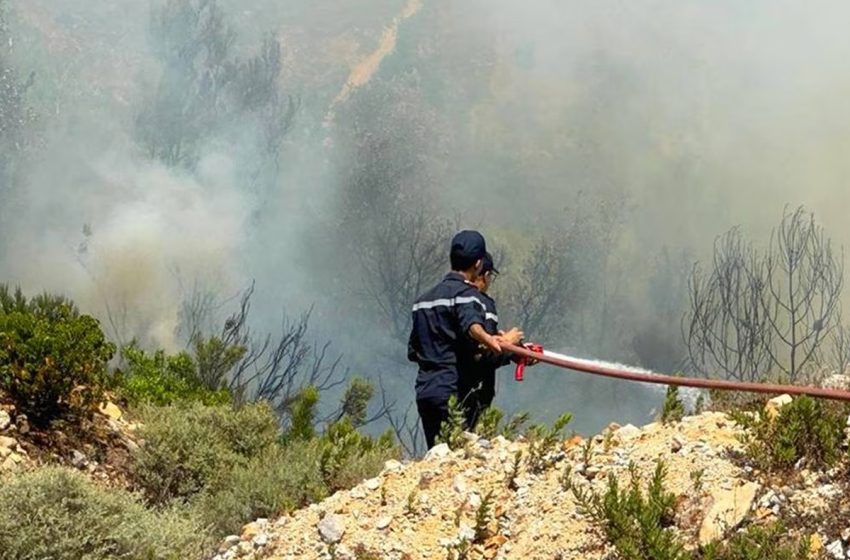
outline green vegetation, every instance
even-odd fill
[[[128,473],[136,493],[99,488],[77,472],[47,467],[11,478],[0,487],[0,558],[74,560],[202,558],[214,543],[256,517],[271,517],[318,500],[376,474],[386,460],[400,455],[390,432],[375,439],[356,430],[367,422],[368,404],[375,390],[363,379],[353,377],[331,422],[321,427],[316,419],[320,389],[306,384],[275,409],[266,401],[248,402],[227,390],[227,375],[245,354],[244,345],[215,338],[196,338],[193,353],[148,352],[133,344],[122,349],[123,370],[110,372],[107,365],[115,350],[95,319],[80,314],[70,301],[49,294],[29,299],[0,285],[0,392],[34,420],[45,423],[82,418],[103,402],[107,390],[113,391],[130,403],[132,416],[141,423],[137,433],[141,445],[132,452]]]
[[[667,387],[664,405],[661,416],[661,422],[664,424],[680,421],[683,417],[685,412],[683,404],[679,397],[678,387],[674,385],[671,385]]]
[[[202,521],[191,510],[179,507],[156,510],[147,509],[134,495],[121,490],[99,488],[82,474],[62,468],[48,467],[12,478],[0,486],[0,560],[39,560],[50,558],[59,560],[123,558],[132,560],[201,558],[213,543]]]
[[[543,472],[553,464],[552,454],[556,451],[562,439],[562,432],[572,419],[572,414],[566,413],[558,417],[550,428],[541,424],[535,425],[528,430],[526,437],[529,443],[528,454],[528,467],[531,472],[536,473]]]
[[[786,471],[793,468],[801,460],[811,468],[823,468],[834,464],[840,455],[840,448],[847,416],[847,406],[802,396],[779,409],[778,417],[774,418],[765,410],[753,412],[731,411],[731,417],[745,429],[742,437],[749,457],[761,469],[767,471]]]
[[[465,420],[463,410],[455,395],[451,395],[448,402],[448,417],[441,426],[440,432],[437,438],[438,442],[445,443],[453,450],[462,448],[464,443],[463,433],[465,429]]]
[[[81,315],[73,304],[64,298],[45,294],[28,300],[19,289],[12,294],[6,285],[0,284],[0,389],[12,399],[33,421],[44,424],[60,417],[82,417],[88,415],[100,404],[109,381],[107,366],[115,351],[114,345],[107,341],[97,320],[87,315]]]
[[[615,476],[609,475],[607,491],[601,495],[577,486],[572,489],[578,502],[601,528],[606,538],[616,548],[616,557],[622,560],[806,560],[813,557],[807,539],[791,540],[779,524],[763,526],[750,525],[737,532],[727,542],[713,542],[698,550],[686,550],[680,537],[673,526],[677,497],[663,487],[667,468],[659,461],[645,491],[641,490],[639,477],[634,466],[630,467],[631,480],[627,489],[621,489]]]
[[[624,560],[652,559],[657,560],[686,560],[688,557],[672,528],[674,516],[675,496],[665,490],[663,484],[667,468],[659,461],[645,493],[640,487],[640,479],[634,466],[630,466],[631,480],[627,489],[621,489],[617,479],[613,474],[609,475],[607,491],[602,496],[577,487],[573,488],[574,496],[596,522],[600,524],[608,541],[612,543]]]
[[[208,405],[228,403],[231,399],[230,393],[224,389],[211,389],[201,381],[198,365],[191,355],[185,351],[171,356],[160,350],[149,354],[133,344],[122,349],[122,358],[127,365],[123,371],[117,373],[120,378],[120,394],[132,404],[146,403],[163,406],[182,401],[197,401]]]

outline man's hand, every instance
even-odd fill
[[[519,345],[524,337],[524,333],[517,328],[513,328],[508,331],[500,331],[499,334],[501,339],[505,342],[514,345]]]
[[[486,332],[481,324],[475,323],[469,329],[469,333],[472,338],[486,347],[490,350],[497,353],[501,353],[502,349],[500,343],[500,338],[490,335]]]

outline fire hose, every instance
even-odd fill
[[[803,395],[841,401],[850,401],[850,391],[837,389],[806,386],[744,382],[712,379],[680,377],[647,372],[631,371],[627,368],[595,363],[589,361],[558,355],[545,351],[542,346],[535,344],[520,346],[502,342],[501,346],[504,351],[510,352],[517,357],[517,368],[515,376],[517,381],[522,381],[525,367],[529,361],[546,363],[558,367],[589,374],[618,379],[656,384],[720,390],[775,394]]]

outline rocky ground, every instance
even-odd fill
[[[515,475],[516,453],[528,454],[528,444],[498,437],[490,442],[468,433],[466,449],[451,451],[443,444],[431,450],[423,460],[403,464],[391,460],[379,476],[278,520],[258,520],[222,543],[217,559],[250,558],[287,559],[443,559],[456,557],[464,542],[476,542],[467,552],[467,558],[505,559],[512,558],[604,558],[610,551],[600,533],[578,505],[570,486],[604,491],[609,473],[626,483],[630,476],[629,465],[632,461],[640,478],[649,478],[659,458],[669,467],[665,486],[679,497],[676,526],[690,546],[725,537],[746,519],[758,523],[777,519],[792,520],[789,531],[812,537],[811,547],[834,558],[843,558],[850,531],[834,519],[847,518],[843,482],[838,482],[839,471],[818,474],[802,470],[789,479],[775,480],[761,475],[743,461],[738,427],[723,413],[708,412],[666,426],[656,422],[642,427],[612,425],[588,443],[577,436],[558,445],[551,457],[555,464],[538,475],[530,472],[524,459]],[[476,514],[489,494],[491,504],[476,536]]]
[[[11,403],[0,398],[0,475],[31,469],[44,464],[62,464],[83,471],[96,480],[110,486],[129,487],[127,469],[129,465],[129,455],[138,445],[134,436],[137,426],[126,419],[122,410],[111,402],[107,401],[92,418],[81,427],[64,426],[59,422],[45,429],[32,425],[26,415],[19,413]]]

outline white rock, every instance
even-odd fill
[[[381,485],[381,481],[377,478],[373,478],[366,481],[365,485],[368,490],[373,491],[377,490]]]
[[[331,544],[339,542],[342,538],[345,532],[345,523],[342,516],[334,514],[328,514],[318,524],[317,528],[324,542]]]
[[[473,510],[477,510],[480,506],[482,502],[481,496],[476,492],[471,492],[467,499],[468,506]]]
[[[364,499],[367,495],[365,491],[362,487],[359,486],[354,488],[350,491],[350,497],[354,499]]]
[[[426,454],[424,458],[426,460],[432,460],[446,457],[451,454],[451,450],[446,443],[441,443],[431,448]]]
[[[401,462],[396,460],[392,459],[385,462],[384,467],[384,472],[396,472],[402,469],[403,466]]]
[[[382,530],[387,528],[391,524],[393,520],[393,516],[385,516],[378,519],[375,525],[377,529]]]
[[[475,532],[474,528],[470,526],[465,524],[461,524],[458,533],[458,540],[465,540],[469,542],[473,541],[475,537]]]
[[[5,436],[0,436],[0,447],[4,447],[10,449],[14,449],[17,447],[18,443],[16,439],[11,437]]]
[[[11,418],[9,414],[4,410],[0,410],[0,431],[6,430],[10,427],[11,423]]]
[[[713,503],[705,517],[699,531],[699,540],[702,545],[723,537],[727,531],[734,530],[743,520],[751,508],[760,485],[751,482],[728,489],[723,489],[713,494],[712,499]]]
[[[260,548],[264,547],[268,544],[269,540],[268,535],[264,533],[260,533],[253,538],[252,542],[255,547]]]
[[[230,535],[224,538],[222,545],[219,550],[223,552],[232,548],[236,546],[241,542],[241,538],[237,535]]]
[[[335,548],[333,556],[335,560],[356,560],[357,555],[354,553],[347,547],[342,543]]]
[[[834,559],[839,560],[844,560],[844,549],[843,544],[840,540],[836,540],[827,545],[826,550]]]
[[[85,467],[88,463],[86,456],[81,452],[77,450],[72,451],[71,463],[74,467],[79,469]]]
[[[632,439],[640,435],[641,430],[635,426],[631,424],[626,425],[621,427],[614,432],[614,435],[622,440],[627,440]]]
[[[468,490],[468,486],[463,474],[459,474],[453,478],[453,489],[456,493],[461,494],[465,494]]]

